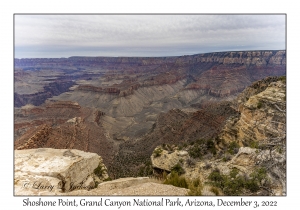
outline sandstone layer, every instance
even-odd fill
[[[237,141],[242,145],[249,145],[250,142],[257,141],[261,144],[266,143],[271,139],[277,139],[278,141],[285,141],[286,123],[286,84],[278,78],[273,78],[271,77],[264,80],[258,81],[243,91],[236,101],[236,107],[241,116],[237,118],[231,118],[227,123],[220,137],[226,141],[226,142]]]

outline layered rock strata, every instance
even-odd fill
[[[267,143],[268,139],[285,139],[286,125],[286,86],[285,82],[276,77],[271,77],[264,80],[258,81],[242,92],[241,95],[237,98],[236,107],[241,116],[239,117],[229,119],[221,134],[221,138],[227,142],[238,141],[242,145],[249,145],[249,142],[258,141],[262,144]]]
[[[75,57],[56,59],[15,59],[15,66],[17,70],[15,77],[17,89],[15,95],[15,106],[18,107],[30,103],[36,105],[42,104],[46,99],[64,92],[68,92],[70,87],[76,83],[79,85],[76,90],[102,93],[106,93],[124,97],[131,95],[139,88],[144,87],[169,84],[173,84],[183,79],[187,79],[186,90],[200,90],[205,92],[205,94],[217,97],[227,97],[241,91],[252,82],[263,78],[267,76],[276,76],[285,75],[286,71],[286,59],[285,50],[280,51],[255,51],[233,52],[221,52],[172,57],[155,57],[151,58],[143,57],[136,58],[132,57],[122,57],[118,58],[106,57]],[[48,80],[47,75],[40,75],[35,73],[45,69],[53,71],[52,76]],[[38,82],[32,82],[30,78],[35,75]],[[30,93],[23,93],[22,87],[26,87]],[[96,78],[100,77],[104,79],[101,83]],[[39,86],[34,92],[32,87]],[[27,74],[20,69],[31,72]]]
[[[95,187],[95,181],[100,181],[108,178],[106,168],[102,161],[102,158],[98,155],[94,153],[88,153],[77,150],[65,150],[45,148],[38,148],[40,149],[20,150],[15,150],[15,159],[14,166],[15,174],[14,178],[15,190],[15,195],[54,195],[59,193],[71,191],[79,188],[90,189]],[[101,173],[94,173],[97,168],[101,168]]]

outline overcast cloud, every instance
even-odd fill
[[[167,56],[188,55],[209,52],[247,50],[276,50],[285,49],[285,15],[15,15],[15,58],[61,57],[80,56]]]

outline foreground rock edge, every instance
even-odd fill
[[[14,195],[19,196],[40,196],[57,195],[61,196],[66,195],[74,196],[97,195],[170,195],[184,196],[188,193],[188,189],[175,187],[170,185],[166,185],[157,183],[148,177],[124,178],[103,182],[108,178],[106,168],[102,161],[101,157],[95,153],[84,152],[79,150],[40,148],[39,149],[15,150],[14,183]],[[102,174],[99,177],[99,167]]]

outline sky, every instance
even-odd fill
[[[33,58],[50,57],[54,58],[76,56],[138,56],[145,57],[189,55],[210,52],[253,50],[280,50],[285,49],[285,35],[286,31],[285,23],[286,15],[280,15],[172,15],[27,15],[15,14],[14,18],[15,40],[14,38],[15,54],[15,58]]]

